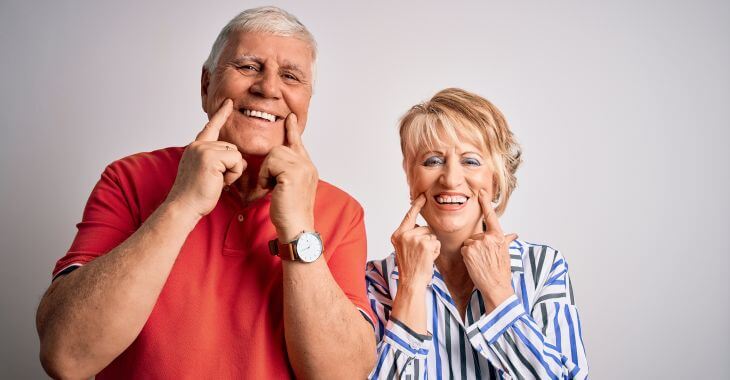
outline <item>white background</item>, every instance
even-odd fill
[[[408,193],[402,171],[396,121],[412,104],[425,100],[444,87],[459,86],[485,96],[501,108],[524,148],[524,164],[518,173],[519,186],[502,221],[506,231],[517,231],[523,239],[547,243],[562,250],[570,263],[593,378],[727,378],[730,374],[728,251],[730,179],[727,112],[730,99],[730,7],[727,2],[693,1],[638,2],[622,1],[491,2],[454,3],[417,1],[397,2],[278,2],[309,26],[320,46],[319,74],[304,140],[323,178],[352,193],[365,207],[370,259],[390,253],[389,237],[408,207]],[[199,71],[220,28],[240,10],[261,4],[236,1],[204,2],[81,1],[49,2],[2,0],[0,7],[0,126],[0,241],[2,245],[0,374],[8,378],[42,378],[33,315],[50,278],[50,271],[69,246],[88,194],[107,163],[135,152],[188,143],[206,121],[199,101]]]

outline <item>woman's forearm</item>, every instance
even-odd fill
[[[426,307],[425,300],[426,294],[426,290],[425,286],[412,286],[408,284],[402,284],[398,289],[393,304],[391,318],[395,318],[410,328],[415,332],[423,335],[427,335]]]

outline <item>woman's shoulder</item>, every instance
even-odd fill
[[[533,240],[529,240],[516,239],[511,243],[509,248],[511,254],[519,254],[522,256],[529,255],[552,255],[550,256],[560,255],[560,251],[556,248],[546,243],[540,242]]]
[[[392,253],[383,258],[371,260],[368,261],[366,265],[366,273],[368,276],[372,275],[376,275],[384,279],[389,278],[395,269],[395,252]]]
[[[548,290],[565,293],[570,292],[571,304],[573,299],[572,288],[569,283],[568,265],[562,253],[557,249],[550,245],[533,241],[517,240],[510,245],[510,252],[513,275],[518,275],[526,280],[522,282],[522,287],[528,287],[532,289],[535,294],[541,294]],[[539,303],[540,298],[536,299]]]

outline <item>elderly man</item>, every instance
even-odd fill
[[[295,17],[278,8],[266,7],[243,11],[221,31],[203,68],[201,83],[202,105],[210,120],[186,148],[171,148],[130,156],[108,165],[90,196],[72,246],[53,271],[54,280],[38,307],[37,324],[41,342],[41,362],[49,374],[61,378],[244,378],[365,378],[374,363],[374,342],[363,276],[366,251],[363,211],[356,201],[340,190],[320,180],[300,137],[306,123],[312,88],[316,48],[314,38]]]

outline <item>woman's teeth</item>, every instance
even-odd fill
[[[437,203],[442,204],[462,204],[466,202],[468,198],[464,196],[436,196],[434,197]]]
[[[243,111],[244,115],[251,117],[255,117],[267,120],[267,121],[272,122],[276,120],[276,116],[262,111],[258,111],[245,109]]]

